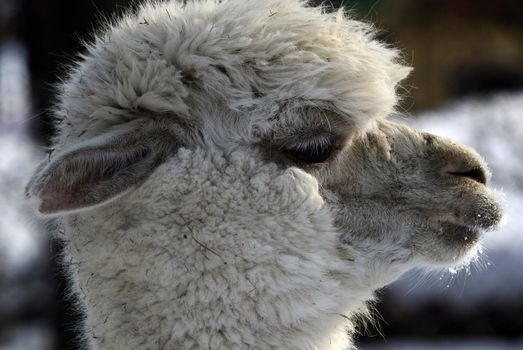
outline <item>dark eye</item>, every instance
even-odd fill
[[[330,156],[332,152],[333,148],[332,142],[329,140],[323,139],[308,143],[291,145],[285,148],[286,152],[292,157],[303,162],[312,164],[315,163],[320,163],[326,161]]]

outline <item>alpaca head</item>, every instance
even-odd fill
[[[405,125],[383,120],[372,121],[365,129],[354,133],[354,126],[335,113],[319,108],[305,108],[296,113],[293,120],[298,120],[291,126],[286,122],[264,142],[266,158],[276,159],[285,166],[297,166],[312,174],[317,180],[327,204],[331,208],[341,243],[373,257],[377,267],[384,273],[379,283],[395,277],[394,271],[403,272],[405,267],[418,266],[448,266],[466,263],[476,252],[481,231],[495,228],[500,222],[502,211],[495,194],[486,187],[490,175],[484,162],[474,150],[437,136],[417,131]]]
[[[324,189],[333,193],[334,203],[338,203],[339,210],[335,219],[342,232],[341,241],[349,245],[358,246],[363,251],[374,252],[391,266],[409,261],[417,266],[445,266],[465,263],[476,251],[481,231],[495,228],[501,218],[501,206],[487,187],[489,173],[483,161],[472,149],[456,144],[449,140],[415,130],[403,125],[385,121],[381,121],[372,129],[357,137],[337,156],[331,169],[320,171],[320,176],[325,182]]]
[[[96,40],[63,85],[56,112],[58,131],[53,154],[38,169],[28,187],[27,194],[37,199],[40,212],[50,215],[89,210],[118,199],[148,180],[159,164],[168,162],[180,147],[222,153],[241,152],[257,161],[276,164],[280,168],[298,168],[314,177],[339,236],[339,252],[348,256],[348,247],[368,256],[382,266],[444,265],[460,263],[473,253],[482,230],[495,227],[501,219],[500,205],[486,186],[489,175],[484,163],[474,151],[433,135],[426,134],[384,119],[395,109],[397,85],[410,71],[398,62],[397,52],[377,42],[369,26],[346,18],[341,14],[325,14],[298,1],[235,1],[231,0],[147,5],[136,14],[127,17]]]

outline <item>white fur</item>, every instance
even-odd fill
[[[86,328],[94,349],[246,349],[343,349],[349,345],[349,332],[353,327],[348,319],[373,292],[366,270],[367,258],[351,252],[356,263],[349,265],[337,255],[337,232],[318,192],[317,183],[311,176],[299,170],[278,170],[272,165],[261,164],[238,152],[229,156],[183,150],[159,168],[145,184],[118,203],[88,213],[69,217],[66,224],[75,235],[66,237],[72,248],[66,261],[76,268],[80,296],[89,305]]]
[[[27,194],[40,199],[40,211],[47,214],[61,213],[67,250],[64,262],[71,268],[74,289],[87,315],[83,335],[90,349],[354,349],[350,337],[358,313],[364,313],[373,293],[415,264],[456,264],[473,251],[479,235],[473,227],[489,228],[499,220],[501,211],[489,194],[481,177],[483,166],[474,151],[384,120],[397,103],[396,85],[410,70],[397,62],[397,52],[375,41],[370,26],[346,18],[342,12],[328,15],[297,0],[237,0],[219,1],[201,0],[182,4],[174,1],[144,5],[135,15],[128,15],[99,35],[62,85],[56,110],[58,133],[50,160],[39,168],[28,187]],[[337,143],[337,151],[315,166],[297,162],[287,148],[307,150],[314,139],[325,145]],[[470,238],[460,239],[464,231]]]
[[[328,106],[348,116],[362,128],[370,119],[389,115],[397,101],[396,84],[408,74],[409,68],[396,63],[398,53],[373,39],[374,32],[368,25],[345,18],[343,12],[326,15],[319,9],[307,7],[300,0],[240,1],[219,1],[206,0],[190,2],[185,5],[176,1],[145,5],[134,15],[125,17],[98,37],[71,72],[71,76],[62,87],[62,97],[57,108],[57,118],[64,118],[57,141],[60,144],[94,135],[110,126],[144,116],[144,111],[159,118],[182,118],[190,123],[203,123],[205,128],[221,128],[216,120],[225,107],[228,115],[233,111],[250,116],[245,130],[241,130],[239,137],[248,138],[256,131],[267,128],[267,120],[274,116],[284,104],[295,103]],[[203,89],[190,89],[183,79],[193,79],[205,82]],[[212,142],[224,143],[223,131],[213,130],[219,134]],[[253,87],[259,91],[261,98],[253,98]],[[226,70],[228,77],[218,70],[217,65]]]

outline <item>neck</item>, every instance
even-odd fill
[[[272,166],[256,164],[240,158],[208,157],[189,151],[182,152],[162,166],[137,190],[105,207],[69,217],[64,221],[70,242],[66,262],[70,263],[78,294],[86,308],[86,335],[93,349],[126,348],[171,348],[344,349],[349,345],[348,333],[353,327],[351,320],[355,313],[364,309],[365,301],[372,297],[372,289],[361,257],[353,253],[349,260],[338,248],[339,235],[332,225],[331,218],[311,177],[298,170],[281,171]]]

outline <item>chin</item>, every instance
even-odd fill
[[[483,235],[488,234],[499,227],[503,218],[501,204],[490,192],[484,191],[482,193],[471,196],[467,196],[469,200],[465,201],[452,211],[444,212],[431,212],[428,216],[424,228],[419,230],[413,241],[413,247],[423,247],[416,255],[429,266],[440,267],[448,267],[463,266],[477,259],[482,249],[481,243]]]
[[[457,267],[467,265],[471,262],[477,260],[482,250],[481,240],[483,233],[479,228],[466,226],[452,223],[441,223],[441,229],[436,232],[430,232],[433,234],[424,240],[426,245],[423,250],[414,254],[419,262],[421,266],[428,268],[444,268]],[[430,241],[429,245],[426,241]]]

